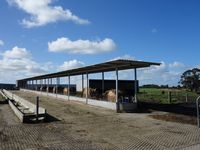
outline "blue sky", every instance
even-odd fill
[[[141,83],[154,83],[176,85],[181,73],[186,69],[200,66],[199,59],[200,41],[200,1],[196,0],[120,0],[103,0],[99,1],[95,0],[88,0],[84,1],[78,0],[42,0],[39,2],[32,0],[0,0],[0,16],[1,20],[0,29],[0,52],[1,56],[0,65],[7,63],[8,70],[3,66],[0,73],[1,81],[12,82],[17,79],[29,76],[87,65],[105,61],[118,57],[121,58],[131,58],[139,60],[159,62],[164,63],[159,67],[154,67],[140,72]],[[68,9],[73,16],[64,14]],[[15,76],[5,76],[4,72],[7,72]],[[121,75],[125,78],[129,78],[126,72]],[[17,58],[11,55],[19,55]],[[155,79],[155,73],[159,76]]]

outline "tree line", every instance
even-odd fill
[[[183,73],[180,78],[179,84],[180,85],[171,87],[170,88],[178,88],[178,89],[183,88],[187,89],[191,91],[198,92],[200,92],[200,69],[198,68],[195,68],[187,70],[184,72]],[[146,88],[169,88],[170,87],[168,86],[169,85],[163,85],[149,84],[145,84],[147,85],[143,85],[139,87]]]
[[[190,89],[188,90],[198,92],[200,89],[200,69],[198,68],[194,68],[192,69],[186,70],[181,76],[181,80],[180,78],[179,84],[180,84],[185,88]]]

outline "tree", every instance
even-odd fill
[[[181,76],[180,82],[178,82],[184,86],[182,87],[184,87],[191,90],[191,91],[195,90],[197,93],[197,91],[200,87],[200,69],[196,68],[193,68],[193,69],[185,71]]]

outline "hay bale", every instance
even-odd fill
[[[114,89],[110,89],[112,90],[107,90],[104,94],[105,99],[111,102],[116,102],[116,90]],[[118,90],[118,97],[122,95],[122,91]]]

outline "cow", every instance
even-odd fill
[[[88,88],[88,98],[98,98],[100,94],[97,89],[92,88]],[[82,94],[83,97],[86,97],[87,92],[87,88],[84,88]]]
[[[53,89],[53,93],[62,94],[63,94],[63,91],[64,87],[58,86],[59,87],[54,86]]]
[[[44,87],[42,85],[40,88],[40,91],[43,91],[44,89]]]
[[[53,93],[53,89],[54,87],[53,86],[49,86],[48,88],[47,86],[47,92],[52,93]]]
[[[43,86],[42,91],[47,92],[47,86]]]
[[[68,95],[69,92],[70,94],[69,89],[70,88],[64,88],[63,90],[63,94],[66,95]]]
[[[37,91],[41,90],[40,89],[40,87],[36,86],[35,89]]]
[[[55,85],[53,88],[53,93],[56,93],[57,92],[56,87]]]

